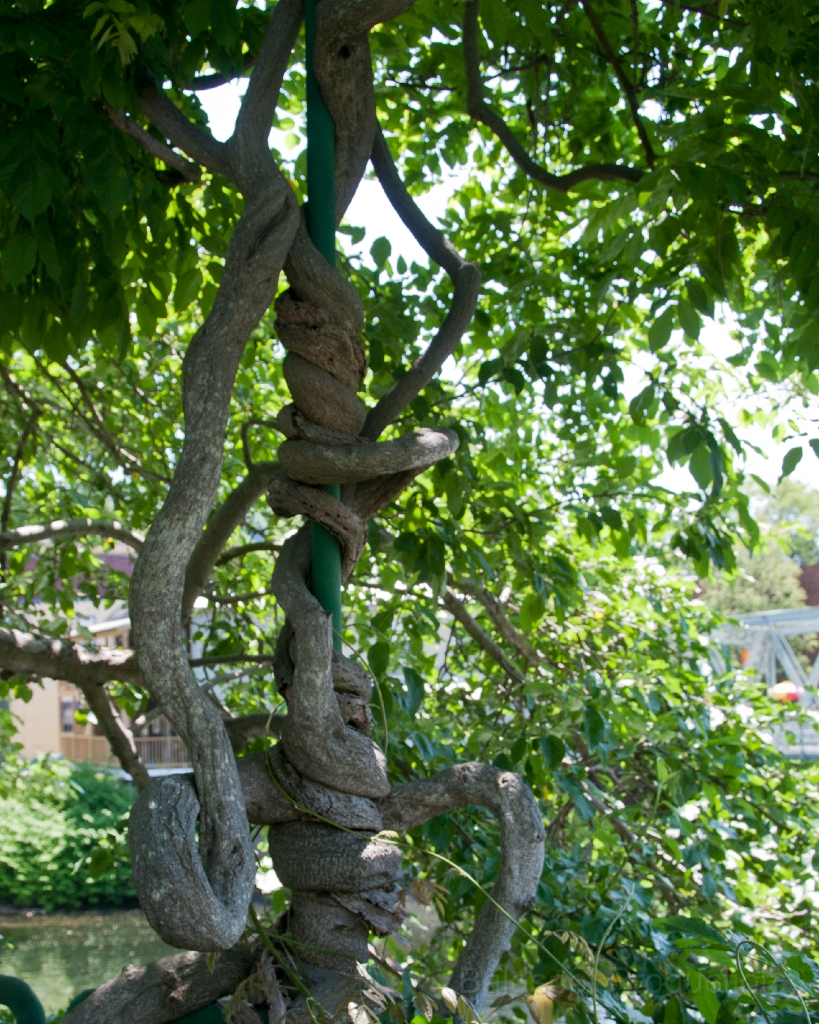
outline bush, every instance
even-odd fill
[[[125,844],[125,824],[135,793],[133,786],[91,763],[80,764],[49,758],[27,762],[12,756],[0,766],[0,903],[56,909],[74,909],[90,906],[118,906],[134,894]]]

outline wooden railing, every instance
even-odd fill
[[[151,767],[184,767],[191,764],[180,738],[175,736],[135,737],[137,750],[145,765]],[[95,736],[85,736],[63,733],[61,737],[61,754],[70,760],[88,761],[107,766],[118,766],[119,762],[112,753],[105,737]]]

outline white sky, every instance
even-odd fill
[[[366,228],[366,236],[360,244],[352,248],[348,236],[341,236],[348,252],[367,255],[374,240],[381,236],[388,237],[392,247],[392,259],[403,256],[408,265],[414,261],[424,265],[429,264],[426,255],[396,214],[376,180],[367,177],[361,183],[345,218],[349,224]],[[775,442],[771,436],[772,423],[766,427],[737,428],[738,435],[758,447],[762,454],[749,452],[745,468],[770,484],[775,484],[781,471],[783,457],[798,441]],[[231,135],[247,80],[240,79],[219,88],[199,93],[199,99],[208,116],[211,130],[217,139],[226,140]],[[739,349],[726,325],[713,321],[705,321],[700,340],[724,372],[733,372],[723,360]],[[454,178],[449,182],[445,181],[415,201],[433,222],[443,213],[454,188]],[[803,457],[792,478],[819,489],[819,460],[805,442]],[[692,489],[693,481],[686,467],[663,473],[657,482],[674,490]],[[639,368],[627,368],[624,390],[628,399],[644,387],[645,381]],[[734,426],[742,402],[738,399],[727,402],[721,413]],[[790,419],[801,420],[803,411],[793,405],[788,409],[777,410],[783,423]],[[283,152],[288,152],[284,139],[287,133],[273,130],[270,142]],[[815,423],[819,415],[819,401],[809,410]],[[801,429],[809,429],[808,423]]]

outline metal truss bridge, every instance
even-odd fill
[[[715,637],[717,645],[712,649],[714,669],[721,673],[727,670],[726,648],[740,648],[743,669],[755,671],[772,688],[780,678],[780,671],[798,690],[800,704],[804,710],[819,712],[819,655],[816,659],[809,673],[805,672],[791,645],[790,637],[819,633],[819,605],[803,608],[778,610],[750,613],[736,616],[737,625],[724,624]],[[819,758],[819,716],[816,725],[796,721],[781,730],[775,738],[776,745],[785,755],[797,758]],[[788,735],[796,741],[791,742]]]

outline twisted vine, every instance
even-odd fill
[[[233,176],[245,196],[245,212],[230,244],[220,291],[212,313],[189,348],[184,374],[186,443],[169,495],[140,555],[131,590],[134,634],[144,681],[187,745],[195,775],[158,778],[145,787],[132,811],[130,837],[134,882],[150,924],[171,944],[202,950],[230,950],[244,929],[255,869],[246,822],[269,825],[270,850],[278,876],[293,892],[288,928],[313,979],[350,975],[367,954],[368,932],[387,934],[400,921],[399,848],[373,839],[385,827],[405,827],[467,802],[489,807],[499,818],[503,840],[502,870],[494,892],[502,912],[484,909],[454,971],[459,990],[479,1009],[516,921],[532,903],[542,864],[544,832],[534,799],[517,775],[470,764],[407,787],[390,788],[383,753],[369,736],[371,681],[354,663],[333,650],[331,619],[311,592],[310,521],[319,523],[340,541],[344,580],[349,579],[365,546],[367,521],[424,470],[458,449],[454,431],[424,428],[384,442],[378,440],[452,354],[473,314],[481,276],[420,213],[400,180],[376,121],[368,38],[371,26],[410,7],[413,0],[325,0],[320,6],[314,64],[336,131],[336,219],[340,221],[370,158],[389,198],[424,250],[448,272],[454,287],[451,309],[424,353],[369,412],[358,395],[368,364],[360,339],[365,317],[358,293],[315,249],[265,142],[285,60],[301,15],[298,0],[279,0],[232,137],[224,146],[198,134],[160,90],[151,88],[141,98],[141,108],[175,145],[216,172]],[[286,618],[276,646],[274,674],[288,711],[277,723],[281,740],[270,754],[235,759],[224,725],[197,689],[180,644],[180,628],[221,549],[215,540],[229,537],[234,509],[217,514],[202,532],[216,490],[230,394],[244,339],[274,298],[280,268],[291,286],[276,300],[277,332],[287,352],[282,369],[293,400],[275,419],[284,437],[276,462],[252,474],[234,504],[240,511],[268,485],[268,501],[275,513],[309,520],[281,547],[270,586]],[[65,1018],[71,1024],[101,1021],[89,1000]],[[321,488],[341,484],[340,501]]]

